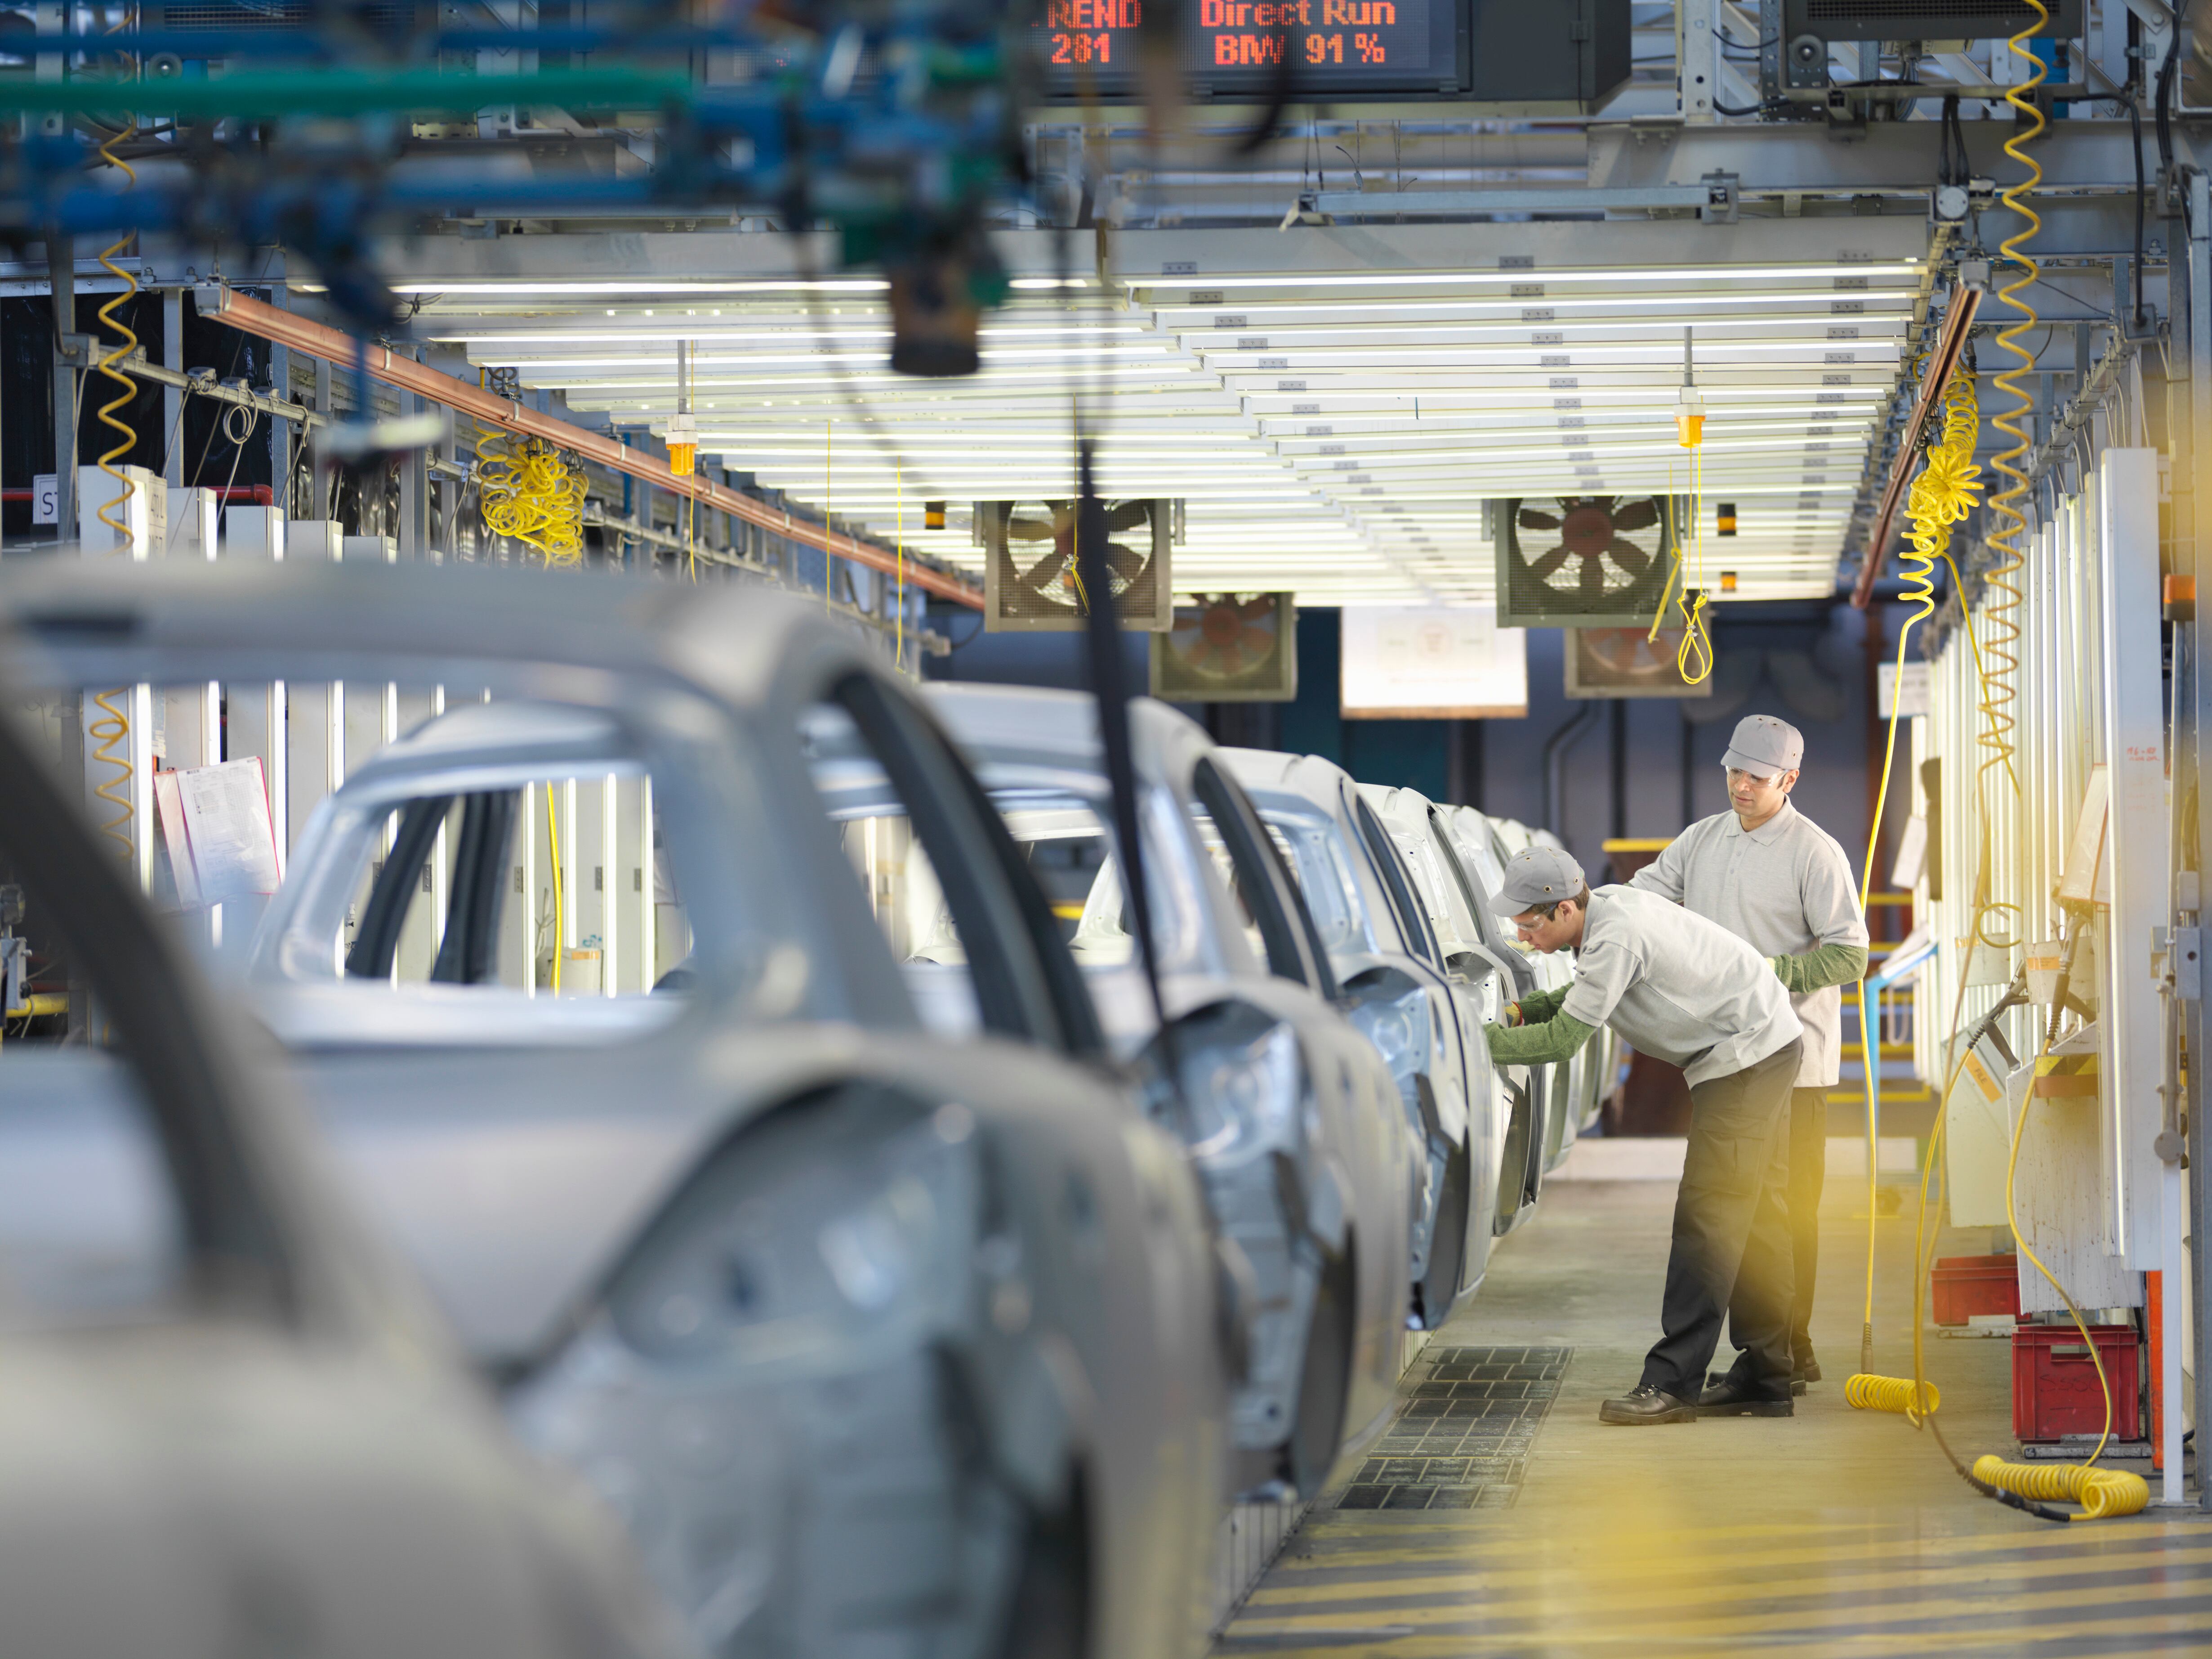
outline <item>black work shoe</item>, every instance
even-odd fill
[[[1698,1407],[1648,1384],[1640,1384],[1626,1396],[1606,1400],[1601,1407],[1601,1422],[1626,1425],[1639,1425],[1694,1422],[1698,1415]]]
[[[1799,1392],[1802,1392],[1802,1385],[1821,1381],[1821,1370],[1815,1356],[1808,1350],[1796,1359],[1793,1374],[1793,1382],[1799,1385]]]
[[[1705,1386],[1707,1390],[1729,1386],[1732,1373],[1710,1370],[1706,1375]],[[1794,1396],[1802,1396],[1806,1394],[1808,1380],[1818,1380],[1817,1365],[1813,1377],[1809,1379],[1801,1371],[1793,1375],[1791,1392]]]
[[[1723,1381],[1720,1385],[1707,1388],[1700,1395],[1697,1412],[1699,1416],[1749,1416],[1784,1417],[1794,1415],[1794,1402],[1790,1397],[1778,1398],[1756,1393],[1734,1381]]]

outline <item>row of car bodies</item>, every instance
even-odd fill
[[[446,712],[378,751],[315,811],[253,935],[240,999],[277,1042],[352,1194],[422,1276],[520,1437],[601,1494],[700,1648],[719,1655],[1170,1655],[1201,1645],[1220,1507],[1239,1491],[1309,1493],[1388,1416],[1408,1322],[1434,1326],[1477,1287],[1492,1238],[1523,1218],[1571,1123],[1576,1082],[1491,1067],[1480,1025],[1543,971],[1503,937],[1461,839],[1489,829],[1479,816],[1353,785],[1323,763],[1223,751],[1164,705],[1133,706],[1153,970],[1135,947],[1092,703],[1067,694],[915,688],[818,616],[756,593],[422,567],[159,567],[11,572],[0,599],[23,671],[40,687],[330,684],[429,691]],[[112,1115],[55,1113],[73,1133],[9,1144],[18,1180],[112,1165]],[[602,916],[602,954],[568,951],[564,904]]]

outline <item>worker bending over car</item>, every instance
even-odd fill
[[[1693,1102],[1685,1166],[1675,1206],[1658,1342],[1650,1350],[1637,1388],[1601,1405],[1601,1420],[1626,1425],[1693,1421],[1699,1414],[1791,1415],[1790,1243],[1783,1200],[1787,1172],[1784,1124],[1802,1055],[1801,1026],[1772,963],[1730,932],[1655,894],[1618,884],[1591,890],[1574,859],[1559,848],[1531,847],[1510,860],[1494,909],[1513,919],[1522,941],[1541,951],[1575,951],[1578,972],[1571,985],[1507,1006],[1507,1024],[1485,1028],[1491,1054],[1500,1063],[1540,1065],[1566,1060],[1606,1024],[1634,1048],[1684,1067]],[[1734,1401],[1701,1407],[1702,1381],[1720,1336],[1724,1309],[1743,1351],[1744,1388]]]
[[[1818,1213],[1825,1177],[1828,1091],[1839,1081],[1841,985],[1859,979],[1868,961],[1869,936],[1846,858],[1837,841],[1796,809],[1789,796],[1799,776],[1804,746],[1801,732],[1780,719],[1761,714],[1741,720],[1723,758],[1732,810],[1692,823],[1629,883],[1670,900],[1729,930],[1772,961],[1803,1029],[1803,1052],[1790,1102],[1785,1206],[1792,1243],[1793,1288],[1791,1339],[1795,1392],[1821,1376],[1809,1330],[1818,1262]],[[1717,1406],[1747,1393],[1741,1354],[1727,1377],[1711,1380],[1703,1401]],[[1731,1334],[1741,1351],[1743,1337],[1731,1325]]]

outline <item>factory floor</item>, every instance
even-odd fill
[[[2063,1528],[1978,1498],[1904,1418],[1851,1411],[1843,1399],[1843,1379],[1858,1366],[1866,1231],[1864,1193],[1832,1181],[1823,1211],[1823,1264],[1813,1333],[1826,1373],[1786,1419],[1727,1419],[1641,1430],[1600,1425],[1598,1402],[1633,1385],[1656,1326],[1674,1184],[1646,1181],[1554,1182],[1532,1223],[1501,1243],[1485,1288],[1408,1371],[1407,1412],[1367,1455],[1340,1465],[1333,1483],[1220,1639],[1219,1654],[1372,1654],[1386,1659],[1486,1655],[1790,1653],[1808,1655],[2212,1653],[2212,1520],[2175,1510]],[[2007,1341],[1931,1338],[1928,1362],[1954,1449],[2012,1455]],[[1875,1371],[1910,1376],[1909,1278],[1913,1212],[1879,1223]],[[1512,1395],[1461,1417],[1443,1445],[1436,1425],[1450,1395]],[[1986,1250],[1986,1231],[1947,1237],[1945,1254]],[[1414,1453],[1477,1453],[1425,1462]]]

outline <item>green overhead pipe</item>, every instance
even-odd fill
[[[0,77],[0,112],[80,115],[128,111],[145,116],[253,120],[292,115],[349,116],[380,112],[468,112],[503,106],[609,110],[654,108],[690,100],[694,86],[680,73],[586,69],[510,76],[453,75],[428,70],[245,73],[210,79],[113,82],[84,78],[62,82]]]

